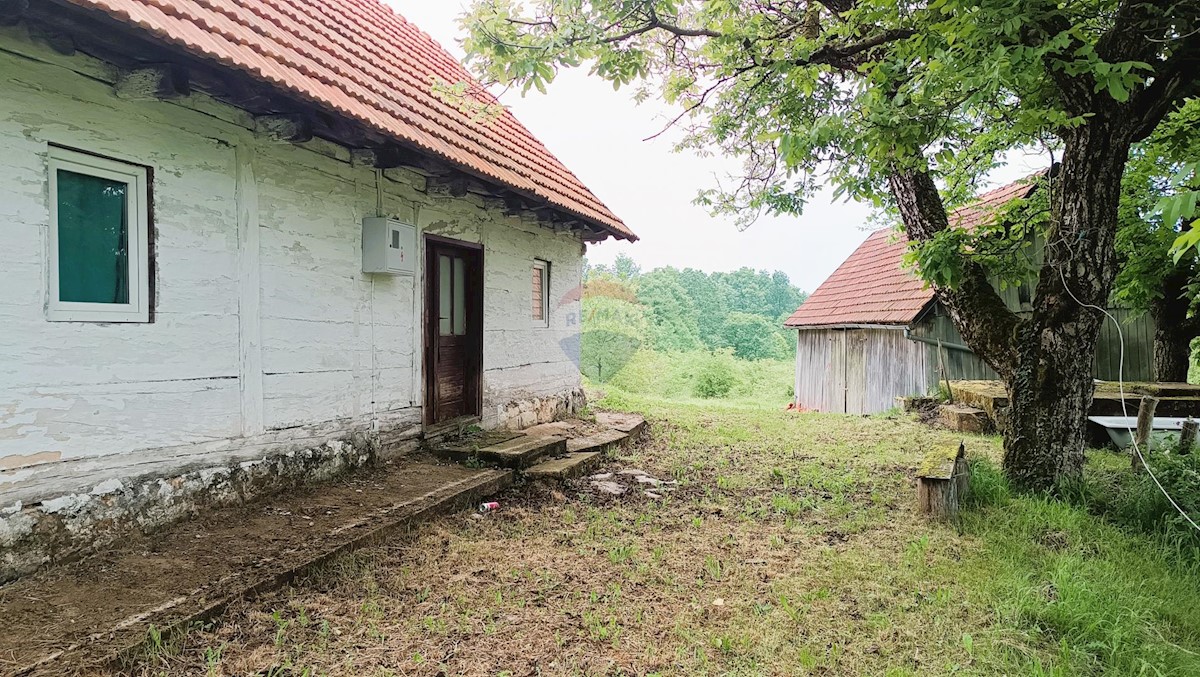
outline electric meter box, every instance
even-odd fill
[[[363,219],[362,242],[363,272],[397,275],[416,275],[417,243],[415,226],[383,217],[369,217]]]

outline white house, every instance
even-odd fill
[[[579,287],[585,242],[635,235],[431,39],[376,0],[32,0],[0,3],[0,552],[0,580],[78,551],[131,524],[150,528],[184,514],[200,499],[219,502],[250,487],[310,479],[411,447],[430,426],[465,418],[489,427],[530,425],[579,408]]]

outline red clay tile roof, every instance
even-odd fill
[[[785,322],[786,327],[810,327],[869,324],[874,325],[906,325],[911,323],[934,298],[934,291],[901,264],[909,242],[904,234],[889,229],[873,232]],[[976,201],[950,213],[951,227],[973,228],[984,222],[992,210],[1016,198],[1026,196],[1035,188],[1031,181],[1039,173],[980,195]]]
[[[637,240],[636,236],[506,109],[497,118],[481,119],[435,96],[431,88],[435,77],[451,85],[460,82],[476,83],[458,61],[427,35],[376,0],[67,0],[75,5],[100,11],[200,57],[240,71],[337,114],[351,118],[397,140],[408,143],[511,188],[537,197],[600,227],[622,239]],[[496,103],[492,96],[478,88],[481,103]]]

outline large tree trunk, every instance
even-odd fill
[[[1086,416],[1093,397],[1093,367],[1103,312],[1116,271],[1115,237],[1121,180],[1133,132],[1098,115],[1085,125],[1066,132],[1062,168],[1045,189],[1052,190],[1052,224],[1047,234],[1045,265],[1041,269],[1032,315],[1019,319],[1005,307],[980,265],[966,261],[963,281],[954,289],[937,288],[938,299],[946,306],[968,345],[995,369],[1005,383],[1011,405],[1004,437],[1006,474],[1017,487],[1042,492],[1082,476]],[[910,237],[925,241],[949,225],[934,183],[926,172],[907,171],[894,174],[889,181]]]
[[[1187,382],[1190,364],[1190,345],[1192,337],[1186,334],[1159,327],[1155,330],[1153,358],[1154,380],[1161,382],[1175,382],[1182,383]]]
[[[1018,364],[1013,377],[1005,382],[1011,404],[1004,436],[1004,470],[1015,485],[1031,490],[1051,490],[1064,480],[1073,480],[1081,475],[1084,463],[1085,421],[1093,396],[1093,370],[1099,325],[1087,312],[1079,312],[1064,325],[1057,327],[1034,321],[1023,324],[1018,339]]]
[[[1006,475],[1018,486],[1032,490],[1053,490],[1062,482],[1080,479],[1083,471],[1086,417],[1094,394],[1093,369],[1098,338],[1117,265],[1114,243],[1121,183],[1132,139],[1132,129],[1097,115],[1089,123],[1066,133],[1062,166],[1051,184],[1053,214],[1031,317],[1021,327],[1017,342],[1018,356],[1013,374],[1006,384],[1010,399],[1009,427],[1004,438]]]
[[[1197,334],[1194,321],[1188,316],[1192,300],[1186,295],[1187,285],[1191,275],[1191,270],[1177,268],[1163,280],[1162,296],[1152,303],[1150,312],[1155,324],[1155,332],[1153,344],[1153,379],[1164,382],[1186,382],[1190,364],[1190,344]]]

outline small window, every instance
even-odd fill
[[[49,151],[50,247],[48,320],[56,321],[111,322],[149,322],[148,192],[146,168],[54,147]]]
[[[535,260],[532,269],[532,320],[536,326],[549,326],[549,307],[548,300],[549,296],[550,280],[549,274],[550,266],[548,262],[540,260]]]

